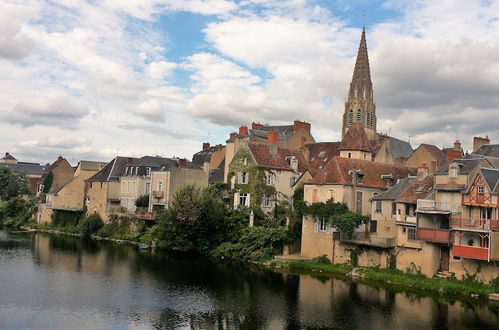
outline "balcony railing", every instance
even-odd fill
[[[488,260],[488,252],[489,248],[484,247],[464,246],[458,245],[453,245],[453,256],[457,257],[461,257],[482,260]]]
[[[349,243],[360,245],[370,246],[381,247],[387,248],[394,247],[396,242],[394,237],[382,237],[372,233],[370,233],[366,238],[365,233],[357,232],[351,238],[341,237],[342,241]]]
[[[454,228],[464,229],[477,230],[499,230],[499,220],[495,219],[481,219],[475,218],[455,217],[451,217],[451,227]]]
[[[420,212],[430,211],[431,212],[436,212],[440,211],[445,212],[451,212],[452,208],[452,204],[449,202],[439,202],[432,200],[428,200],[421,199],[417,200],[417,211]]]
[[[163,198],[164,194],[164,192],[162,191],[153,191],[152,194],[154,198]]]
[[[418,239],[433,242],[445,243],[449,243],[450,239],[450,234],[449,230],[443,229],[436,229],[418,228],[417,232],[418,234]]]

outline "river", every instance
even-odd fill
[[[394,291],[338,279],[320,278],[303,275],[282,274],[244,265],[222,262],[196,256],[156,254],[139,250],[133,246],[104,241],[83,240],[69,236],[34,233],[11,232],[1,230],[0,235],[0,328],[48,328],[95,329],[109,328],[144,329],[156,328],[171,329],[290,329],[317,328],[364,329],[499,329],[499,305],[476,302],[447,301],[406,292]]]

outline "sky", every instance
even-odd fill
[[[0,0],[0,152],[11,152],[19,161],[51,162],[60,154],[74,164],[83,159],[109,161],[117,155],[132,156],[154,155],[191,158],[204,142],[224,144],[231,132],[254,121],[278,125],[290,124],[296,119],[310,122],[316,141],[339,141],[341,134],[341,121],[362,28],[365,22],[379,131],[410,142],[414,148],[424,142],[447,148],[458,138],[466,149],[471,149],[472,137],[489,135],[493,144],[499,141],[499,0],[392,0],[384,1],[362,0],[126,0],[78,0],[36,1]]]

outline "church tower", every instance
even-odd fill
[[[377,138],[376,129],[376,106],[374,102],[372,83],[370,73],[369,63],[365,31],[365,27],[363,27],[359,48],[348,96],[348,100],[345,104],[345,110],[343,118],[342,137],[344,137],[348,129],[353,123],[358,122],[363,126],[369,140],[374,140]]]

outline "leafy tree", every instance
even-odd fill
[[[49,172],[45,178],[43,182],[43,190],[42,192],[46,194],[47,193],[49,192],[52,186],[53,182],[54,176],[52,172]]]
[[[148,207],[149,205],[149,195],[145,194],[147,195],[142,195],[138,197],[135,201],[135,206],[138,207]]]
[[[320,219],[324,219],[332,226],[348,237],[352,237],[355,229],[369,221],[369,217],[358,214],[350,211],[345,203],[333,202],[329,200],[329,201],[321,203],[313,203],[312,205],[304,207],[303,212],[306,214],[311,215]]]
[[[26,175],[21,173],[12,172],[9,168],[1,166],[0,169],[0,197],[2,200],[6,200],[22,195],[29,194],[28,181]]]
[[[95,233],[104,226],[104,224],[99,215],[95,213],[90,215],[82,221],[80,222],[79,227],[81,234],[85,237],[90,237],[91,235]]]

